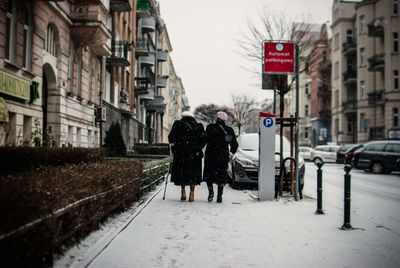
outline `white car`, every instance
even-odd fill
[[[325,162],[336,162],[337,154],[337,152],[340,147],[341,146],[333,145],[319,145],[312,150],[311,155],[311,160],[315,163],[320,161]]]
[[[310,147],[302,146],[300,147],[299,148],[299,154],[303,159],[307,161],[311,161],[311,154],[313,149]]]

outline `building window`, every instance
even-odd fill
[[[348,133],[352,133],[353,131],[353,118],[349,117],[347,121],[347,131]]]
[[[360,83],[360,99],[364,99],[366,95],[366,84],[365,80],[361,80]]]
[[[7,3],[6,24],[6,44],[5,59],[12,63],[15,63],[16,59],[16,37],[17,33],[16,20],[16,10],[15,1],[13,0],[9,0]]]
[[[82,49],[78,49],[77,54],[77,95],[80,96],[81,96],[81,92],[82,74]]]
[[[399,45],[398,34],[397,32],[393,32],[393,52],[395,53],[399,52],[398,45]]]
[[[393,13],[394,15],[398,15],[398,0],[393,0]]]
[[[77,147],[81,147],[81,128],[77,128],[76,144]]]
[[[56,49],[56,43],[57,37],[55,25],[49,24],[47,30],[47,36],[46,40],[45,49],[48,53],[54,56],[58,55],[57,54]]]
[[[365,52],[365,48],[360,48],[360,67],[361,67],[366,65]]]
[[[352,43],[353,39],[353,31],[351,30],[347,30],[347,41],[348,43]]]
[[[398,108],[396,107],[394,108],[393,109],[393,127],[399,127],[399,119]]]
[[[89,64],[88,69],[89,67],[88,80],[88,100],[91,101],[92,101],[92,86],[93,72],[93,68],[92,59],[90,56],[89,60]]]
[[[306,117],[309,116],[309,105],[305,105],[305,115]]]
[[[323,51],[322,56],[323,60],[322,58],[323,63],[326,63],[327,59],[327,52],[325,51]]]
[[[69,50],[68,67],[68,92],[72,92],[73,83],[73,79],[74,75],[73,76],[74,68],[74,44],[71,40]]]
[[[338,108],[339,106],[339,90],[335,90],[334,97],[335,95],[335,107]]]
[[[307,82],[305,85],[305,94],[308,95],[309,95],[309,85]]]
[[[24,39],[23,60],[23,68],[24,68],[29,71],[31,70],[32,54],[32,33],[33,23],[32,14],[29,2],[27,5],[28,5],[25,10],[24,27]]]
[[[334,37],[334,50],[338,50],[339,48],[339,33],[336,33]]]
[[[369,132],[370,126],[370,119],[366,119],[365,115],[366,114],[362,113],[360,115],[360,128],[361,132],[366,133],[364,132]]]
[[[363,15],[359,17],[360,27],[359,25],[360,30],[360,34],[366,33],[365,32],[365,16]]]
[[[338,79],[339,77],[339,62],[335,62],[334,67],[334,79]]]
[[[398,70],[394,70],[393,72],[394,84],[394,90],[397,91],[399,90],[399,75]]]
[[[72,126],[68,126],[68,147],[72,147],[73,145],[73,128]]]

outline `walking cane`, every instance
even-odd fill
[[[169,154],[170,158],[168,171],[167,175],[165,179],[165,185],[164,189],[163,200],[165,200],[166,190],[168,181],[168,177],[171,173],[172,167],[172,159],[171,146],[170,144],[168,145],[169,149]]]

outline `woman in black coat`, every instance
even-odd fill
[[[186,111],[182,113],[182,119],[174,122],[168,137],[169,141],[172,145],[173,159],[171,175],[171,181],[176,185],[181,185],[181,201],[186,200],[186,195],[185,186],[190,185],[189,203],[194,201],[194,195],[195,185],[201,184],[202,178],[202,160],[203,154],[202,149],[205,145],[204,140],[204,128],[202,124],[196,122],[191,112]]]
[[[205,153],[205,163],[203,175],[203,180],[207,182],[207,186],[209,191],[208,201],[211,202],[214,196],[213,183],[218,184],[217,202],[222,202],[223,188],[228,181],[228,175],[227,171],[229,159],[229,149],[228,144],[230,147],[230,152],[235,153],[238,147],[234,131],[231,127],[225,125],[225,122],[228,118],[227,114],[221,111],[217,113],[216,123],[207,125],[205,138],[207,145]]]

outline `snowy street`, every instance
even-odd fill
[[[54,267],[148,267],[334,267],[397,267],[400,260],[400,175],[375,175],[356,170],[352,171],[352,207],[351,223],[355,230],[343,231],[339,229],[343,223],[343,165],[327,164],[323,167],[323,209],[326,215],[315,215],[316,205],[316,167],[311,163],[306,163],[305,191],[306,199],[296,202],[291,198],[281,198],[277,201],[260,202],[253,200],[245,190],[234,190],[226,186],[222,204],[206,202],[207,189],[204,183],[196,188],[195,203],[179,202],[180,188],[168,183],[166,199],[162,200],[163,184],[147,196],[147,201],[106,223],[100,231],[94,233],[59,259]]]

